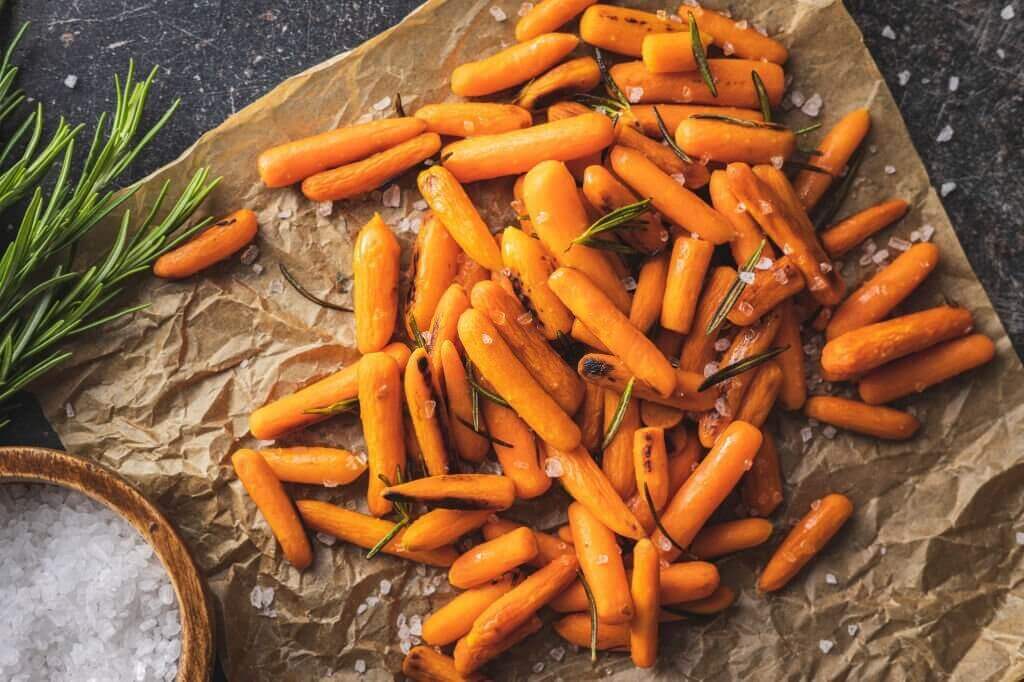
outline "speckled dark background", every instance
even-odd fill
[[[161,64],[150,111],[162,110],[177,96],[183,100],[180,112],[132,171],[136,178],[175,158],[196,138],[288,76],[355,46],[394,24],[420,3],[416,0],[11,0],[0,18],[0,33],[5,41],[24,20],[33,24],[17,54],[21,87],[46,105],[50,118],[62,114],[74,121],[90,122],[111,104],[112,74],[124,70],[131,57],[142,69]],[[863,31],[866,42],[897,98],[915,143],[937,188],[947,182],[957,185],[943,200],[972,264],[993,301],[1019,353],[1024,351],[1024,217],[1024,146],[1020,123],[1024,117],[1024,3],[1017,0],[847,0],[846,4]],[[0,438],[5,443],[59,446],[59,442],[29,399]],[[952,139],[939,143],[938,136],[947,124],[953,129]],[[64,84],[69,74],[78,78],[73,89]],[[960,79],[958,89],[951,91],[950,78]],[[741,0],[731,3],[739,11]]]

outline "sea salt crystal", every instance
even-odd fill
[[[1015,11],[1014,6],[1012,3],[1005,6],[1001,11],[1000,15],[1003,20],[1012,20],[1015,16]]]
[[[493,338],[489,335],[485,333],[484,332],[481,336],[481,340],[484,345],[491,345],[493,342]]]
[[[501,8],[494,6],[488,9],[490,13],[496,22],[504,22],[507,18],[506,13]]]
[[[804,427],[800,429],[800,434],[802,442],[807,443],[812,439],[813,435],[812,429],[809,427]]]
[[[735,49],[734,45],[730,42],[727,41],[723,43],[722,48],[723,54],[726,56],[730,56],[735,53]]]
[[[281,209],[277,214],[277,218],[281,220],[286,220],[292,217],[293,213],[290,209]]]
[[[256,263],[252,265],[252,271],[257,275],[263,274],[262,273],[264,269],[262,265],[258,263]]]
[[[743,30],[749,28],[749,23],[746,19],[735,22],[735,28]]]
[[[1004,49],[1000,48],[997,48],[996,51],[997,56],[1001,59],[1005,59],[1006,54]]]
[[[954,132],[953,128],[948,124],[944,126],[936,138],[936,141],[940,143],[944,143],[949,141],[953,138]]]
[[[365,673],[367,666],[365,660],[361,659],[357,659],[354,664],[354,671],[359,674]]]
[[[876,264],[881,264],[886,261],[889,257],[889,251],[886,249],[881,249],[873,254],[871,260]]]
[[[806,97],[800,90],[795,90],[790,93],[790,100],[795,108],[801,108],[806,101]]]
[[[627,276],[622,279],[622,284],[626,291],[635,291],[637,287],[637,281],[633,277]]]
[[[560,460],[556,458],[549,458],[545,460],[544,469],[545,474],[550,478],[560,478],[564,472],[562,464]]]
[[[604,565],[608,563],[609,557],[605,554],[600,554],[595,557],[594,561],[595,565]]]
[[[747,208],[744,202],[737,202],[735,209],[734,209],[736,213],[742,213],[746,212]]]
[[[895,32],[891,26],[885,25],[882,31],[882,36],[887,39],[891,40],[895,40],[897,36]]]
[[[925,224],[921,229],[921,237],[922,241],[930,241],[935,232],[935,228],[929,224]]]
[[[386,579],[382,579],[379,585],[379,592],[382,596],[386,596],[390,593],[392,588],[392,584],[390,580]]]
[[[668,13],[666,10],[662,9],[657,9],[656,14],[660,20],[664,21],[668,19]]]
[[[909,236],[909,240],[914,243],[921,241],[921,234],[919,230],[913,230]]]
[[[822,435],[829,439],[834,439],[837,434],[837,429],[830,425],[826,425],[822,430]]]
[[[322,544],[326,546],[332,546],[337,542],[337,538],[328,534],[321,532],[317,532],[315,536],[318,541]]]
[[[780,155],[775,155],[770,158],[771,163],[773,167],[777,169],[781,169],[784,165],[785,161],[784,157]]]
[[[948,83],[948,88],[950,92],[956,92],[959,88],[960,82],[960,78],[957,76],[950,76]]]
[[[727,417],[731,415],[731,411],[729,407],[728,403],[724,397],[719,397],[715,402],[715,409],[718,414],[722,416]]]
[[[423,402],[422,410],[424,419],[432,419],[436,411],[436,407],[437,405],[436,401],[428,400]]]
[[[534,7],[534,3],[530,2],[523,2],[518,10],[517,15],[520,17],[526,16]]]
[[[957,182],[946,182],[941,185],[940,190],[941,197],[945,197],[957,189]]]
[[[835,644],[832,640],[826,640],[824,639],[819,641],[819,649],[823,652],[821,653],[827,654],[831,651]]]
[[[831,573],[827,573],[825,577],[825,582],[830,585],[837,585],[838,581],[837,577]]]
[[[415,201],[412,205],[412,209],[419,211],[423,211],[427,210],[428,206],[427,202],[421,199]]]
[[[862,250],[867,254],[873,254],[877,249],[877,244],[872,240],[866,240],[862,246]]]
[[[536,662],[532,668],[532,669],[534,673],[541,673],[544,669],[545,666],[543,662]]]
[[[383,111],[387,109],[391,106],[392,101],[390,96],[386,96],[373,104],[372,108],[377,111]]]
[[[822,97],[817,93],[815,93],[800,107],[802,112],[806,115],[813,117],[817,117],[820,113],[823,103]]]
[[[644,89],[641,87],[628,87],[627,90],[627,97],[630,103],[638,103],[642,100],[644,93]]]
[[[557,662],[561,662],[565,657],[566,651],[564,647],[559,646],[550,650],[549,655],[551,658]]]
[[[904,239],[894,236],[888,240],[888,246],[893,249],[899,251],[904,251],[908,250],[911,246],[910,242]]]
[[[260,254],[260,248],[255,244],[250,244],[242,253],[240,257],[240,262],[244,265],[248,266],[253,264],[258,258]]]
[[[72,74],[65,77],[63,84],[68,88],[73,90],[76,86],[78,81],[78,77]]]
[[[766,215],[770,215],[774,212],[774,208],[771,202],[764,200],[759,200],[759,207],[762,213]]]
[[[382,193],[382,205],[386,207],[395,208],[399,207],[401,204],[401,188],[397,185],[392,184]]]
[[[682,186],[685,186],[686,182],[686,176],[682,173],[675,173],[671,175],[672,179]]]
[[[714,349],[719,352],[723,352],[728,349],[730,345],[730,341],[726,338],[721,338],[716,341],[714,345]]]
[[[755,273],[748,271],[741,271],[738,276],[740,281],[748,285],[753,284],[755,280]]]
[[[908,70],[903,70],[897,74],[898,82],[900,86],[906,86],[911,78],[911,72]]]
[[[784,269],[778,269],[773,274],[773,279],[780,284],[784,285],[788,283],[789,279],[787,274]]]
[[[328,200],[329,201],[318,202],[316,206],[316,215],[322,217],[329,217],[333,210],[333,202]]]
[[[64,409],[66,417],[70,419],[75,417],[75,410],[71,402],[65,402]]]
[[[831,263],[823,261],[823,262],[819,263],[819,268],[822,273],[829,273],[834,269]]]
[[[525,312],[517,316],[516,320],[519,324],[524,326],[532,324],[534,318],[532,314],[528,312]]]
[[[884,172],[888,175],[892,175],[896,173],[896,167],[892,165],[886,165],[884,168]]]
[[[666,552],[671,551],[673,548],[671,541],[666,537],[663,536],[659,538],[658,543],[659,549]]]
[[[1024,546],[1024,532],[1016,532],[1015,536],[1015,540],[1018,545],[1020,545]]]
[[[859,625],[854,624],[847,626],[847,631],[850,637],[856,636],[859,629]]]
[[[716,373],[719,369],[719,363],[713,361],[708,363],[704,366],[703,373],[705,378],[709,377]],[[726,347],[728,347],[728,342],[726,342]]]

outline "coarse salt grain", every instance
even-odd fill
[[[392,184],[383,193],[381,199],[383,207],[398,208],[401,204],[401,188],[397,185]]]
[[[859,629],[859,625],[854,624],[847,626],[847,631],[850,637],[856,636]]]
[[[628,87],[627,90],[627,97],[630,103],[638,103],[642,100],[644,93],[644,89],[641,87]]]
[[[365,660],[361,659],[357,659],[354,664],[353,668],[356,673],[361,674],[365,673],[367,666]]]
[[[826,425],[822,430],[822,435],[829,439],[834,439],[837,434],[837,429],[830,425]]]
[[[819,648],[823,654],[827,654],[831,651],[835,644],[832,640],[823,639],[819,641]]]
[[[803,106],[806,101],[806,97],[800,90],[795,90],[790,93],[790,100],[794,107],[799,108]]]
[[[390,107],[392,102],[390,96],[386,96],[373,104],[372,108],[377,111],[383,111]]]
[[[936,141],[940,143],[944,143],[949,141],[953,138],[954,132],[953,128],[947,124],[942,129],[937,136]]]
[[[559,646],[554,648],[550,650],[549,655],[552,659],[558,662],[562,661],[564,659],[566,651],[564,647]]]
[[[800,433],[801,439],[803,443],[807,443],[812,439],[813,435],[812,429],[809,427],[802,427]]]
[[[686,181],[686,176],[682,173],[675,173],[671,175],[672,179],[680,185],[685,187]]]
[[[736,213],[742,213],[746,212],[747,208],[744,202],[737,202],[735,209],[734,209]]]
[[[260,254],[260,250],[258,246],[254,244],[250,244],[242,253],[240,257],[240,262],[244,265],[248,266],[253,264],[258,258]]]
[[[608,555],[604,554],[600,554],[594,558],[595,565],[604,565],[608,563],[609,559]]]
[[[67,88],[72,89],[76,87],[78,79],[77,75],[67,75],[64,80],[63,83]]]
[[[768,257],[761,257],[755,265],[756,270],[767,270],[771,268],[773,264],[773,260]]]
[[[948,88],[950,92],[956,92],[959,88],[960,82],[960,78],[957,76],[950,76],[948,83]]]
[[[286,220],[292,217],[293,213],[290,209],[281,209],[277,214],[277,218],[282,220]]]
[[[495,6],[489,7],[489,12],[493,18],[497,22],[504,22],[507,18],[507,14],[500,8]]]
[[[545,460],[544,467],[544,473],[550,478],[558,478],[562,476],[564,472],[562,464],[560,460],[556,458],[549,458]]]
[[[905,251],[909,249],[911,245],[910,241],[894,236],[888,240],[888,246],[893,249],[899,251]]]
[[[64,409],[66,417],[70,419],[75,417],[76,413],[74,408],[71,402],[65,402]]]
[[[1015,540],[1018,545],[1020,545],[1024,546],[1024,532],[1016,532],[1015,536]]]
[[[784,157],[780,155],[775,155],[770,158],[771,163],[773,167],[777,169],[781,169],[784,165],[785,161]]]
[[[896,167],[892,165],[886,165],[884,168],[884,172],[889,175],[892,175],[896,173]]]
[[[526,16],[534,7],[534,3],[530,2],[523,2],[518,10],[517,15],[520,17]]]
[[[837,585],[838,581],[837,577],[831,573],[827,573],[825,577],[825,582],[830,585]]]
[[[715,402],[715,409],[718,414],[722,416],[727,417],[731,416],[731,410],[729,407],[727,400],[723,397],[719,397]]]
[[[906,86],[911,78],[911,72],[908,70],[903,70],[897,74],[898,82],[900,86]]]
[[[262,273],[264,269],[262,265],[258,263],[254,263],[251,268],[254,273],[258,275]]]
[[[517,316],[516,321],[521,325],[528,325],[532,324],[534,318],[532,314],[528,312],[524,312]]]
[[[882,31],[882,36],[887,39],[891,40],[895,40],[897,36],[894,30],[890,25],[885,25]]]
[[[493,341],[493,338],[489,335],[485,333],[484,332],[481,336],[481,340],[484,345],[491,345]]]
[[[806,115],[813,117],[817,117],[820,113],[823,105],[823,98],[817,93],[815,93],[800,107],[801,111]]]
[[[940,190],[941,197],[945,197],[957,189],[957,183],[953,182],[946,182],[941,185]]]
[[[721,338],[716,341],[714,345],[714,349],[719,352],[723,352],[728,349],[730,345],[730,341],[726,338]]]
[[[386,579],[382,579],[379,585],[379,591],[382,596],[387,596],[390,592],[392,588],[392,584],[390,580]]]
[[[323,217],[329,217],[333,210],[333,202],[328,200],[329,201],[318,202],[316,208],[316,215]]]
[[[545,666],[543,662],[536,662],[532,668],[532,669],[534,673],[541,673],[544,669]]]
[[[427,210],[428,206],[427,202],[421,199],[418,199],[411,205],[414,210],[422,211]]]
[[[738,276],[740,281],[748,285],[753,284],[755,280],[755,273],[748,271],[741,271]]]
[[[881,249],[873,254],[871,260],[876,264],[880,264],[886,261],[889,257],[889,251],[886,249]]]
[[[722,48],[723,54],[726,56],[730,56],[735,53],[735,49],[734,45],[730,42],[727,41],[723,43]]]
[[[337,542],[337,538],[328,534],[321,532],[317,532],[315,536],[318,541],[322,544],[326,546],[332,546]]]
[[[935,228],[929,224],[925,224],[921,229],[921,237],[922,241],[929,241],[935,233]]]
[[[1003,20],[1012,20],[1015,16],[1015,11],[1014,6],[1012,3],[1005,6],[1001,11],[1000,15]]]
[[[637,282],[632,276],[628,276],[621,279],[624,289],[629,292],[635,291],[637,287]]]
[[[704,366],[703,371],[704,377],[707,378],[711,376],[716,373],[719,369],[719,363],[713,361],[708,363]],[[726,347],[728,347],[728,342],[726,342]]]

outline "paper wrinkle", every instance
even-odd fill
[[[367,562],[364,551],[339,542],[329,548],[314,538],[315,562],[304,574],[290,567],[229,466],[235,449],[259,444],[246,434],[250,411],[356,360],[352,314],[320,309],[294,292],[279,274],[281,262],[314,294],[347,305],[353,237],[376,210],[395,228],[418,197],[412,173],[401,178],[402,208],[383,208],[378,191],[364,200],[335,202],[330,216],[321,216],[296,188],[266,190],[256,176],[256,155],[269,146],[355,121],[381,99],[401,92],[410,112],[424,103],[450,100],[449,75],[454,66],[510,45],[520,0],[434,0],[364,46],[293,77],[204,136],[177,161],[155,174],[179,187],[196,168],[207,164],[224,179],[205,208],[216,216],[246,205],[259,215],[260,274],[236,257],[182,283],[139,278],[122,303],[150,302],[150,307],[74,345],[74,358],[34,391],[69,451],[109,464],[138,485],[178,526],[206,577],[218,607],[218,647],[230,680],[354,680],[356,659],[367,662],[363,680],[395,680],[402,660],[396,622],[399,614],[425,616],[452,598],[443,572],[382,555]],[[778,532],[768,546],[719,560],[724,582],[739,591],[739,602],[726,614],[663,627],[658,669],[640,672],[624,655],[602,654],[596,667],[547,628],[487,668],[494,679],[735,680],[917,680],[936,679],[1007,680],[1024,678],[1024,552],[1014,534],[1024,530],[1024,370],[972,271],[892,99],[854,23],[838,1],[751,0],[744,3],[704,2],[706,6],[731,9],[779,34],[792,51],[793,88],[825,98],[820,120],[828,126],[853,107],[871,106],[875,152],[867,155],[842,214],[900,195],[912,203],[908,217],[873,239],[883,249],[889,239],[931,223],[943,257],[937,270],[901,310],[917,310],[953,299],[975,312],[978,329],[996,339],[998,355],[990,365],[906,401],[924,422],[918,436],[903,444],[846,434],[800,443],[801,415],[773,416],[786,483],[786,500],[774,519]],[[785,591],[763,598],[754,589],[757,573],[782,535],[828,490],[849,494],[857,506],[853,519]],[[285,438],[281,443],[338,445],[364,452],[358,419],[343,415]],[[511,221],[511,178],[469,188],[489,225],[496,231]],[[567,497],[556,487],[542,500],[518,504],[508,515],[550,529],[564,522]],[[365,511],[364,477],[351,486],[329,489],[288,485],[294,497],[326,500]],[[274,602],[262,613],[250,606],[250,592],[255,585],[275,588]],[[852,284],[864,274],[853,251],[843,272]],[[133,199],[136,209],[154,196],[160,183],[150,183]],[[784,120],[801,127],[815,121],[793,109]],[[510,19],[499,24],[488,13],[491,6],[501,7]],[[560,664],[548,655],[558,645],[568,650]],[[650,11],[666,8],[656,2],[629,2]],[[818,649],[821,639],[835,642],[828,655]],[[389,595],[380,596],[381,579],[393,582]],[[70,400],[77,416],[68,419],[63,406]],[[414,235],[404,232],[405,258]],[[372,597],[380,602],[356,613]]]

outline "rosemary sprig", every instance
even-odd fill
[[[776,122],[749,120],[721,114],[697,113],[699,114],[691,114],[688,118],[703,120],[713,120],[749,128],[766,128],[785,131],[786,127]]]
[[[834,189],[827,201],[822,207],[815,221],[815,229],[820,230],[829,225],[836,216],[851,188],[865,154],[866,145],[862,142],[860,146],[852,157],[847,167],[846,172],[839,186]]]
[[[785,161],[784,166],[821,174],[832,175],[831,172],[821,167],[802,160],[795,159],[792,159]]]
[[[454,417],[464,426],[471,429],[478,435],[492,443],[510,449],[514,449],[514,445],[503,440],[499,439],[486,431],[482,429],[477,429],[468,421],[457,415]]]
[[[751,75],[755,91],[756,92],[764,122],[768,123],[772,123],[772,114],[770,101],[763,81],[759,74],[756,70],[752,70]]]
[[[698,388],[698,391],[703,391],[722,382],[755,368],[788,350],[791,346],[787,345],[782,347],[776,347],[759,354],[755,355],[722,368],[706,378]]]
[[[611,100],[617,104],[617,110],[616,115],[620,115],[624,111],[630,110],[630,103],[628,99],[611,76],[603,53],[600,48],[594,47],[594,58],[598,65],[604,87]]]
[[[410,504],[406,502],[394,501],[394,507],[398,512],[400,518],[395,524],[367,553],[366,559],[371,559],[379,553],[399,532],[410,524],[412,520]],[[404,483],[401,467],[396,467],[396,484]],[[390,487],[392,483],[382,474],[377,475],[385,485]]]
[[[350,398],[332,403],[323,407],[311,408],[304,411],[305,414],[314,414],[332,416],[346,412],[353,411],[358,408],[359,404],[358,398]]]
[[[283,263],[279,263],[279,269],[286,282],[296,290],[301,296],[315,304],[328,309],[345,312],[354,312],[351,308],[330,302],[320,298],[310,292],[302,285],[298,281]]]
[[[567,251],[574,245],[593,246],[598,235],[620,228],[628,226],[650,209],[652,199],[645,199],[614,210],[599,218],[582,233],[571,241]]]
[[[599,622],[596,601],[593,592],[582,571],[578,569],[577,574],[587,598],[589,607],[591,631],[590,642],[590,653],[591,663],[595,663],[597,659],[597,643]]]
[[[635,385],[635,377],[631,377],[628,382],[621,395],[611,421],[603,439],[601,449],[604,450],[610,445],[621,426],[630,403]]]
[[[707,58],[707,54],[702,42],[698,25],[695,17],[692,12],[688,12],[689,18],[689,29],[693,54],[698,66],[699,71],[712,96],[717,98],[718,92]]]
[[[408,326],[412,333],[412,340],[417,348],[427,349],[427,344],[425,339],[411,310],[407,316]]]
[[[679,159],[688,164],[692,164],[694,160],[679,147],[674,138],[669,132],[659,111],[656,105],[652,109],[660,132],[664,141],[667,145],[675,154]]]
[[[480,393],[474,386],[475,382],[474,369],[473,363],[467,358],[465,366],[468,381],[470,385],[472,424],[472,430],[478,433],[481,433],[480,418]]]
[[[647,482],[645,481],[643,487],[644,497],[657,528],[670,543],[683,554],[686,559],[692,560],[696,558],[689,550],[678,543],[667,530],[662,523],[660,516],[655,507]]]
[[[797,137],[814,131],[822,127],[823,124],[820,122],[815,123],[796,130],[794,133]]]
[[[596,96],[589,93],[580,93],[572,97],[573,100],[585,105],[613,119],[617,118],[621,114],[624,109],[623,105],[619,102],[611,98]]]
[[[745,288],[746,284],[738,274],[736,279],[722,300],[708,324],[705,331],[706,335],[712,334],[725,320]],[[766,244],[766,239],[762,239],[758,246],[740,269],[740,273],[751,272],[760,258]]]

